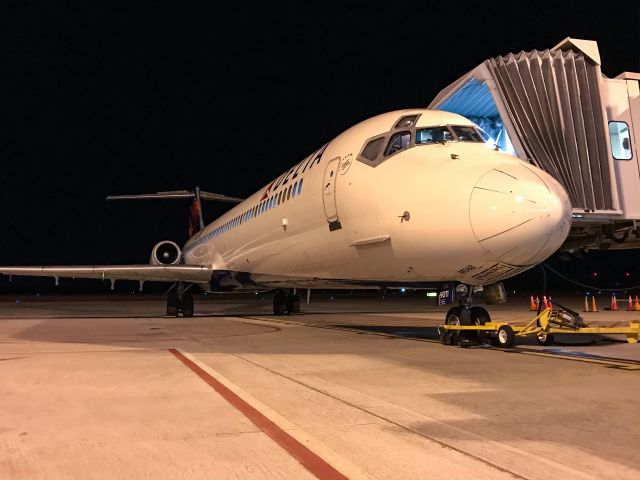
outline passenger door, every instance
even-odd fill
[[[330,230],[336,230],[341,228],[338,216],[336,197],[336,192],[338,172],[340,157],[336,157],[328,162],[324,172],[323,191],[323,202],[326,218],[329,224]]]

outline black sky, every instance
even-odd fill
[[[247,196],[343,130],[367,117],[390,110],[427,105],[440,90],[486,58],[510,52],[549,48],[567,36],[598,40],[605,74],[613,76],[625,70],[640,71],[640,4],[636,1],[609,2],[544,2],[364,2],[286,3],[210,2],[207,9],[185,6],[183,2],[148,4],[133,1],[116,7],[113,2],[4,2],[0,12],[0,50],[2,54],[1,113],[0,264],[144,263],[154,243],[163,238],[185,241],[184,205],[105,204],[105,195],[200,187],[229,195]],[[209,218],[222,211],[220,206],[207,205]]]

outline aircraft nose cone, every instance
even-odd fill
[[[546,259],[562,245],[568,235],[571,224],[571,207],[566,191],[553,177],[541,170],[521,164],[499,166],[483,175],[473,188],[470,201],[470,220],[473,231],[480,244],[497,259],[508,264],[522,266],[534,265]]]

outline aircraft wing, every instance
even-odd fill
[[[196,265],[107,265],[85,266],[0,266],[0,274],[12,276],[30,276],[84,278],[91,278],[108,280],[166,281],[171,282],[181,281],[195,283],[207,283],[211,278],[213,270],[211,267]]]

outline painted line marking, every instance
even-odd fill
[[[230,404],[239,411],[282,448],[286,451],[312,474],[320,480],[348,480],[348,478],[292,436],[234,392],[180,351],[176,349],[168,349],[173,355],[212,388]]]
[[[527,355],[565,360],[597,364],[609,367],[613,367],[625,370],[639,370],[640,366],[634,360],[618,359],[614,359],[610,360],[604,357],[602,358],[587,357],[575,355],[569,355],[563,354],[521,349],[516,348],[514,350],[498,349],[507,353],[514,353],[522,355]]]

